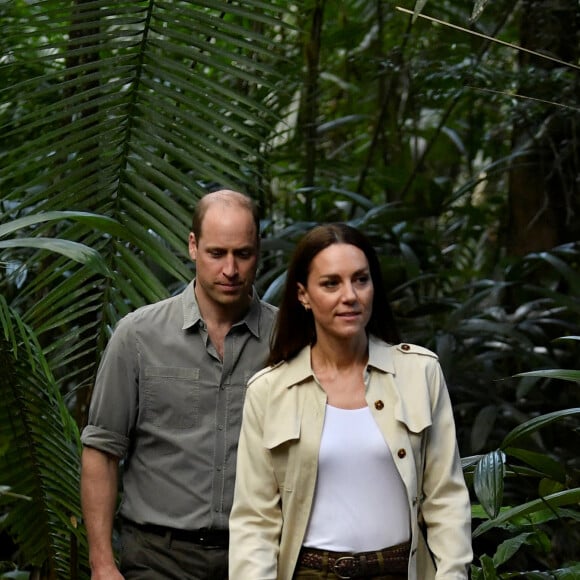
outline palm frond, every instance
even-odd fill
[[[0,440],[5,441],[4,452],[0,456],[0,484],[8,486],[15,497],[3,495],[1,502],[7,512],[0,524],[13,538],[25,563],[44,569],[48,577],[87,577],[87,570],[72,570],[77,564],[79,554],[86,563],[86,541],[77,524],[80,520],[79,480],[80,472],[78,429],[63,401],[58,388],[34,335],[9,307],[4,299],[0,296],[0,356],[2,372],[0,378]]]
[[[0,223],[50,211],[68,210],[87,211],[114,219],[122,225],[115,233],[73,221],[37,225],[34,235],[80,243],[98,250],[113,277],[105,278],[64,258],[41,251],[5,250],[0,259],[12,264],[11,273],[2,283],[15,296],[11,304],[38,333],[57,379],[67,376],[67,388],[90,383],[101,351],[87,352],[87,341],[102,347],[117,319],[134,307],[166,297],[193,277],[186,252],[191,212],[198,197],[211,186],[238,188],[259,199],[263,192],[258,168],[262,144],[279,118],[279,112],[266,102],[267,96],[284,85],[276,66],[282,61],[275,36],[289,27],[285,2],[174,1],[94,0],[65,4],[52,0],[38,0],[23,11],[12,5],[5,31],[11,56],[1,73],[8,82],[0,92],[4,106],[0,112],[0,186],[4,192]]]

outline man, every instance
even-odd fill
[[[144,580],[179,579],[214,580],[227,579],[228,521],[233,495],[237,446],[246,381],[265,365],[277,309],[259,300],[253,288],[259,253],[259,219],[253,201],[238,192],[223,190],[205,195],[196,208],[189,240],[189,254],[196,263],[196,277],[180,295],[136,310],[120,321],[107,347],[98,372],[87,425],[83,432],[81,496],[89,543],[89,556],[93,580],[137,579]],[[119,460],[123,459],[123,497],[120,508],[122,523],[120,572],[115,565],[111,540],[117,494]]]

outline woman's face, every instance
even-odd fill
[[[337,242],[318,253],[311,263],[306,285],[298,284],[298,297],[301,303],[312,310],[318,340],[324,337],[349,339],[364,333],[372,312],[374,289],[368,262],[364,253],[354,245]]]

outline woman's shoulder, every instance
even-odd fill
[[[279,374],[280,369],[283,365],[288,364],[284,361],[281,361],[273,365],[268,366],[256,372],[248,381],[247,386],[248,388],[256,384],[266,383],[272,378]]]
[[[407,342],[402,342],[398,344],[391,344],[371,335],[370,344],[371,358],[385,359],[398,360],[403,360],[407,359],[410,362],[418,357],[423,357],[429,360],[434,359],[436,362],[438,359],[438,355],[432,351],[422,346]]]
[[[391,346],[397,353],[401,353],[403,355],[414,355],[427,356],[438,360],[438,355],[432,351],[426,348],[416,344],[404,342]]]
[[[266,367],[252,376],[248,383],[248,387],[257,388],[255,385],[276,385],[283,388],[291,387],[303,381],[312,375],[312,370],[310,362],[310,347],[305,347],[295,356],[289,360],[281,361],[274,365]]]

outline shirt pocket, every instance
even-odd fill
[[[154,426],[168,430],[181,430],[191,428],[199,422],[199,404],[200,394],[199,369],[195,368],[163,367],[146,367],[144,371],[143,386],[143,404],[145,420]]]

